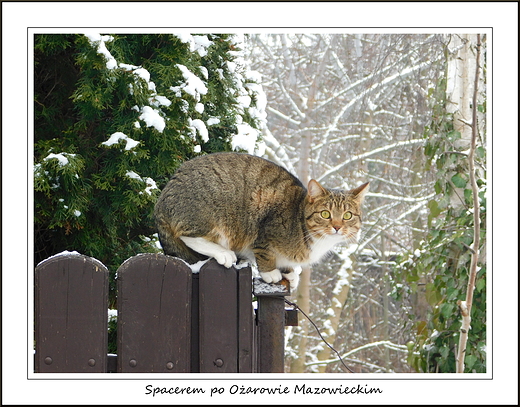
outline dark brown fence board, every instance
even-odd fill
[[[190,326],[192,271],[184,262],[173,257],[160,254],[142,254],[129,259],[118,269],[118,372],[190,372]]]
[[[77,254],[66,254],[50,258],[37,265],[35,272],[35,335],[36,347],[35,372],[106,372],[107,345],[108,271],[104,265],[95,259]]]
[[[252,271],[250,267],[237,270],[238,276],[238,335],[238,373],[249,373],[253,372],[253,361],[254,349],[253,330],[255,318],[252,303]]]
[[[228,269],[222,267],[214,260],[210,260],[201,269],[199,275],[199,338],[200,372],[205,373],[230,373],[237,372],[238,366],[237,362],[238,336],[237,323],[238,319],[237,300],[237,272],[233,267]]]
[[[200,373],[199,341],[199,273],[192,273],[192,284],[191,317],[191,373]]]

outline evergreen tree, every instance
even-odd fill
[[[220,151],[245,150],[252,152],[265,118],[263,92],[241,59],[239,38],[234,35],[36,35],[34,39],[34,211],[35,263],[62,251],[75,251],[97,258],[114,272],[125,259],[140,252],[158,251],[152,216],[153,207],[160,191],[177,167],[184,161],[198,155]]]

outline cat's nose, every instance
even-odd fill
[[[333,226],[334,229],[337,233],[341,227],[342,226]]]

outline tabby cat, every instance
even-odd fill
[[[352,190],[326,189],[314,180],[310,180],[307,190],[299,180],[285,169],[263,158],[241,153],[216,153],[195,158],[182,164],[163,190],[156,204],[154,214],[161,244],[165,254],[182,258],[191,264],[212,257],[220,264],[228,268],[240,258],[255,262],[263,280],[268,283],[277,282],[284,278],[289,280],[292,289],[296,288],[298,275],[292,267],[316,263],[339,242],[355,242],[361,223],[361,205],[368,188],[368,182]]]

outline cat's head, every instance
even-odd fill
[[[351,190],[327,189],[315,180],[311,180],[308,185],[305,213],[307,228],[314,239],[318,240],[324,237],[335,238],[337,237],[338,241],[345,240],[350,243],[355,243],[361,226],[362,220],[361,206],[365,195],[370,187],[368,182],[358,187]]]

